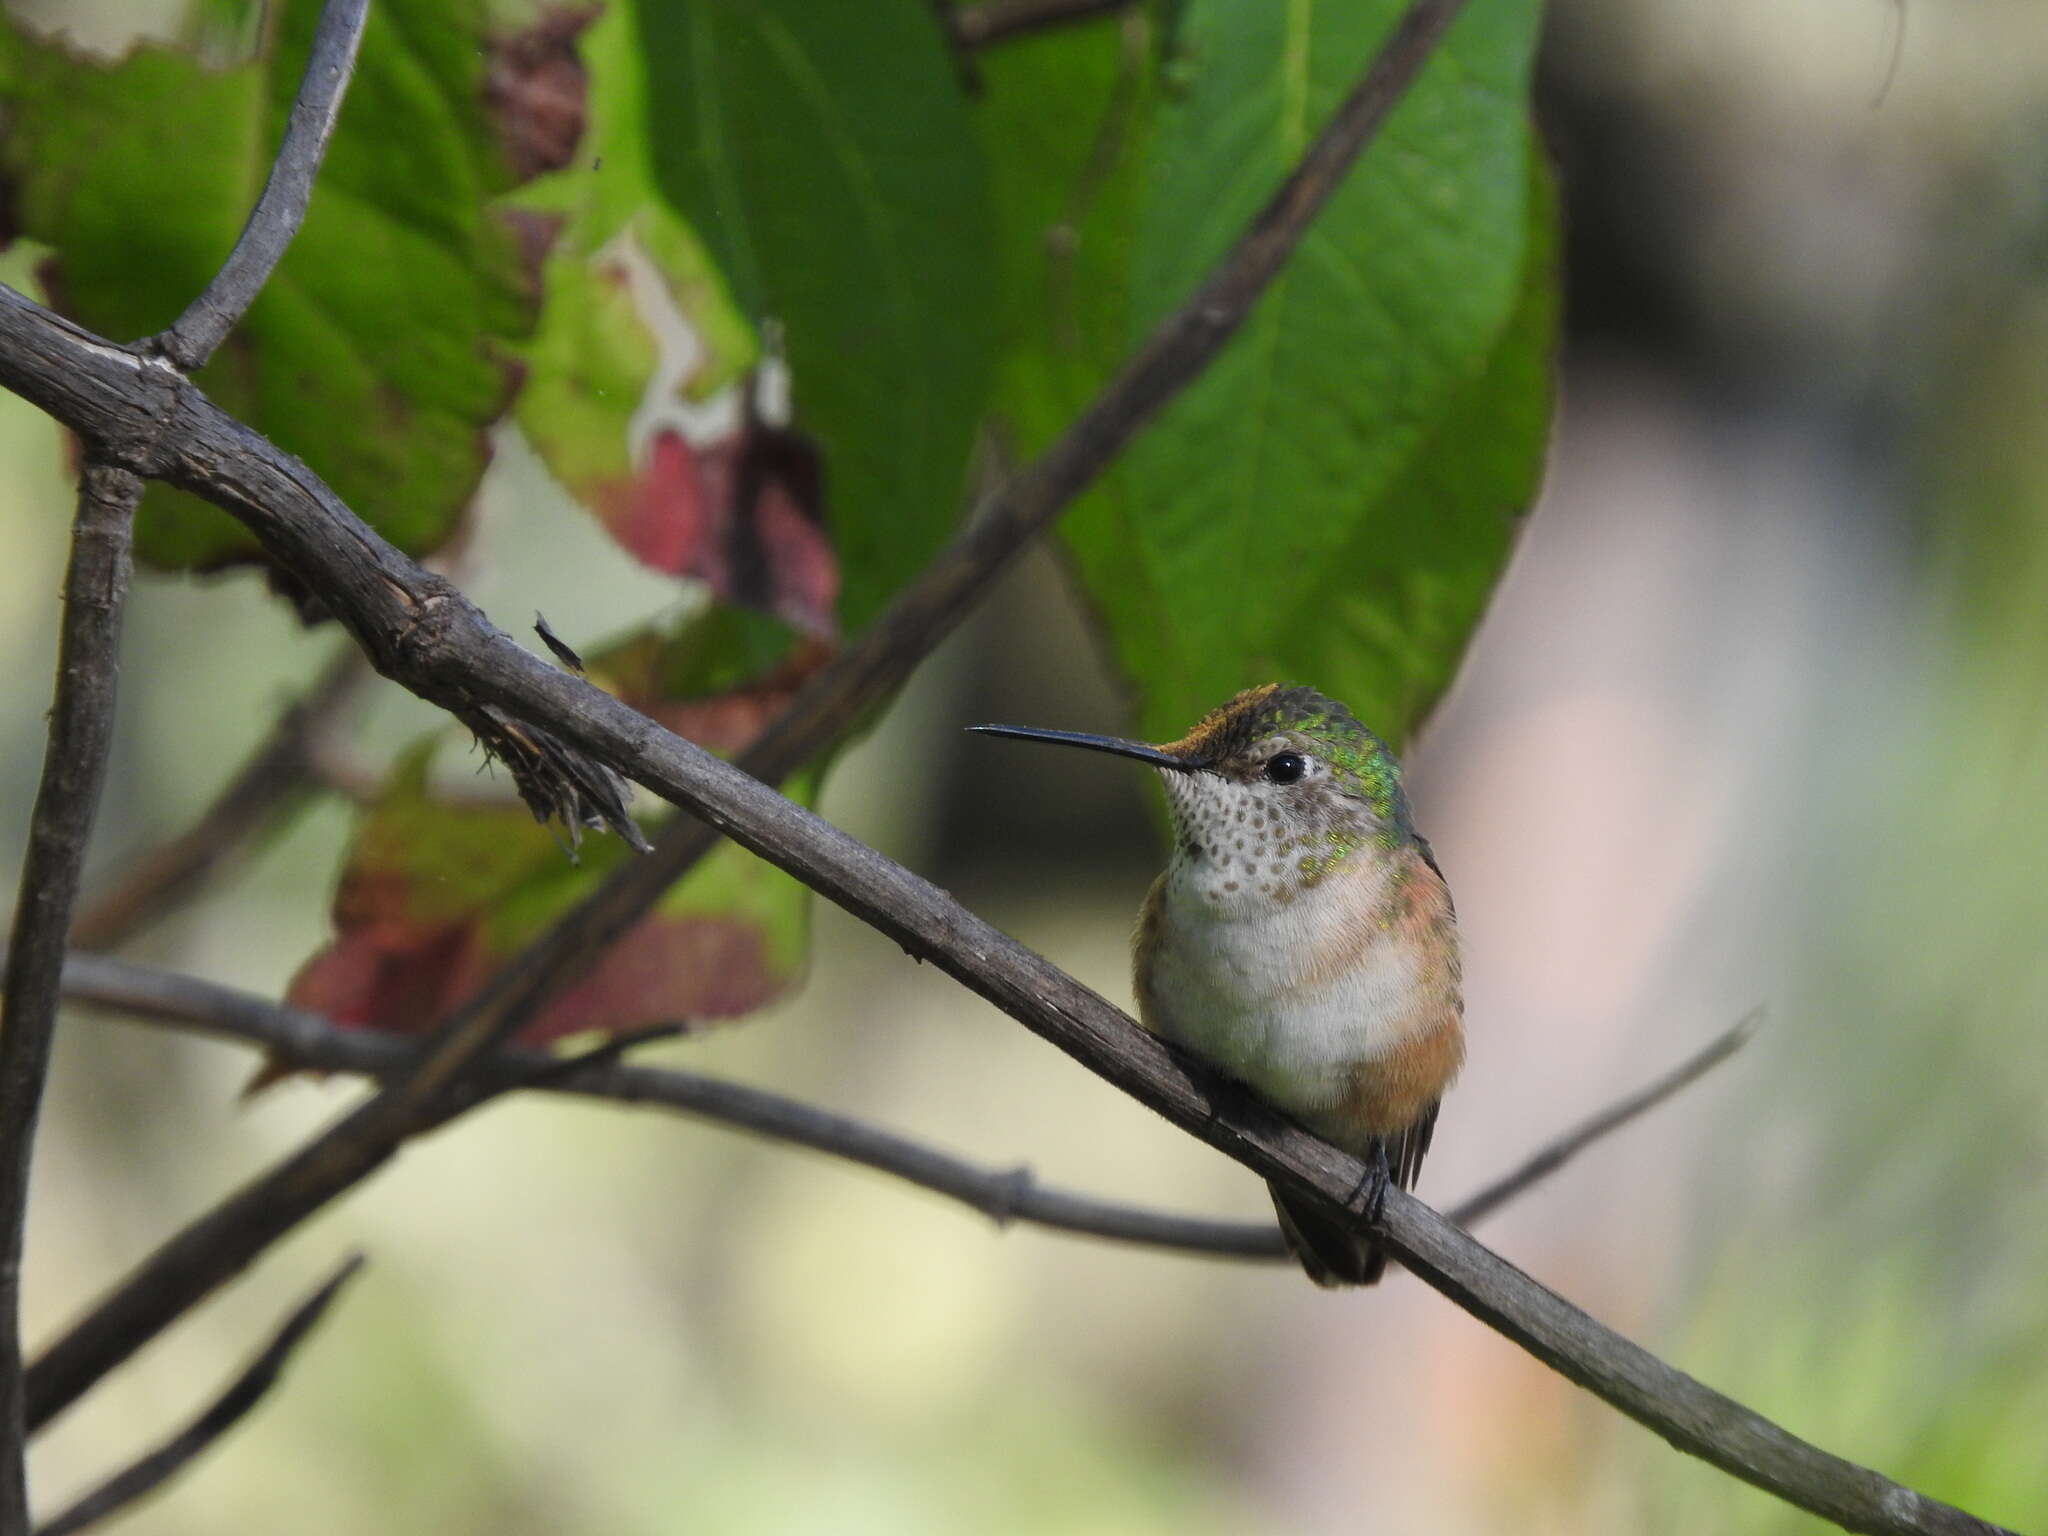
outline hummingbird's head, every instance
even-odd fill
[[[1310,688],[1267,685],[1242,692],[1209,714],[1179,741],[1156,746],[1099,736],[1004,726],[973,726],[976,731],[1104,751],[1150,763],[1161,771],[1175,823],[1175,859],[1211,866],[1254,891],[1279,899],[1316,883],[1362,848],[1398,848],[1415,836],[1397,764],[1386,743],[1357,721],[1343,705]]]

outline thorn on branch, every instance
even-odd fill
[[[990,45],[1065,25],[1080,23],[1129,8],[1134,0],[982,0],[978,3],[956,6],[950,13],[950,33],[956,47],[968,53]]]
[[[579,654],[556,634],[540,612],[536,609],[534,628],[537,635],[559,662],[572,672],[580,676],[585,673],[585,665]]]
[[[985,1209],[999,1229],[1007,1229],[1031,1200],[1036,1188],[1035,1175],[1029,1165],[1020,1165],[1000,1177],[994,1185],[993,1197]]]

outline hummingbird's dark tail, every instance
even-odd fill
[[[1289,1249],[1315,1284],[1327,1288],[1376,1285],[1387,1265],[1387,1254],[1377,1245],[1340,1225],[1303,1201],[1298,1201],[1275,1185],[1270,1187],[1278,1220]]]
[[[1374,1285],[1380,1280],[1390,1259],[1385,1249],[1323,1213],[1320,1209],[1271,1184],[1270,1189],[1281,1230],[1292,1253],[1315,1284],[1327,1288]],[[1433,1103],[1414,1125],[1382,1144],[1389,1184],[1404,1191],[1412,1189],[1431,1141],[1438,1108]]]

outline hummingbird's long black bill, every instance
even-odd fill
[[[1166,769],[1184,772],[1192,771],[1195,765],[1146,744],[1095,734],[995,724],[985,724],[966,727],[972,732],[1016,739],[1077,747],[1130,758]]]

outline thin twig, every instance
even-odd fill
[[[1079,23],[1129,8],[1135,0],[982,0],[978,3],[961,5],[951,10],[948,21],[955,44],[963,49],[972,50],[1064,25]]]
[[[1763,1016],[1757,1009],[1675,1068],[1635,1092],[1619,1100],[1541,1148],[1516,1169],[1466,1199],[1446,1215],[1457,1224],[1468,1228],[1523,1192],[1528,1186],[1545,1178],[1590,1145],[1667,1100],[1737,1052],[1752,1038]]]
[[[36,1530],[36,1536],[69,1536],[130,1507],[157,1490],[220,1439],[261,1401],[278,1380],[289,1359],[365,1261],[360,1253],[346,1259],[336,1272],[289,1314],[263,1350],[206,1410],[183,1430],[82,1497]]]
[[[0,1533],[27,1531],[28,1495],[25,1461],[28,1386],[19,1336],[20,1269],[33,1139],[47,1070],[64,950],[111,739],[120,624],[129,578],[133,518],[144,483],[87,425],[71,420],[85,445],[49,747],[31,828],[0,1007],[0,1338]],[[299,227],[361,35],[368,0],[328,0],[292,119],[263,195],[222,271],[172,328],[147,347],[121,350],[93,341],[99,357],[120,359],[153,398],[185,384],[181,371],[202,364],[245,311]],[[111,436],[133,435],[133,419]]]
[[[154,350],[184,372],[201,367],[248,310],[300,228],[355,62],[366,22],[369,0],[327,0],[319,19],[307,66],[281,143],[261,195],[224,266],[171,327],[153,340]]]
[[[144,483],[134,475],[89,459],[83,466],[67,576],[55,693],[44,763],[32,819],[0,997],[0,1532],[26,1531],[28,1518],[24,1359],[20,1337],[21,1266],[34,1137],[50,1058],[68,930],[89,836],[100,798],[111,743],[119,667],[119,639],[130,576],[132,523]]]
[[[621,1050],[663,1036],[651,1029],[568,1061],[537,1051],[500,1050],[479,1066],[487,1083],[623,1103],[654,1105],[851,1161],[955,1199],[1004,1224],[1015,1221],[1123,1242],[1223,1258],[1292,1261],[1275,1225],[1186,1217],[1040,1186],[1027,1167],[1003,1169],[984,1167],[877,1126],[771,1092],[677,1070],[619,1063],[612,1059]],[[160,968],[75,952],[64,969],[64,995],[70,1003],[96,1005],[136,1019],[227,1036],[301,1069],[389,1076],[417,1057],[418,1044],[398,1037],[341,1028],[328,1020],[242,991]],[[1542,1180],[1587,1147],[1641,1116],[1734,1054],[1754,1034],[1754,1014],[1667,1073],[1557,1137],[1507,1174],[1445,1212],[1448,1220],[1469,1228]]]
[[[244,853],[316,789],[322,775],[318,741],[372,675],[358,648],[347,644],[300,698],[293,700],[241,768],[188,829],[136,859],[103,895],[86,906],[73,923],[72,947],[99,951],[117,948],[183,904],[205,882]]]

